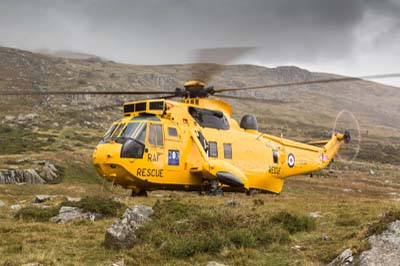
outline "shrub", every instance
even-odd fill
[[[14,217],[18,219],[21,219],[31,221],[44,222],[49,221],[51,217],[57,216],[59,212],[59,208],[58,207],[46,208],[30,207],[26,207],[21,209],[16,213]]]
[[[209,234],[206,231],[194,237],[180,237],[178,236],[171,239],[167,242],[163,251],[164,252],[171,256],[179,258],[189,257],[194,255],[197,253],[216,253],[221,251],[223,247],[225,242],[224,238],[215,233]]]
[[[60,204],[60,206],[66,206],[77,207],[83,210],[83,212],[89,212],[102,214],[104,216],[109,217],[118,216],[126,208],[125,204],[118,202],[110,198],[98,197],[84,197],[81,201],[77,202],[73,202],[65,201]]]
[[[358,226],[360,224],[359,220],[350,216],[346,215],[339,215],[335,222],[336,225],[341,226],[347,227],[350,226]]]
[[[286,211],[282,211],[275,215],[270,218],[270,222],[274,223],[275,224],[279,224],[290,233],[292,234],[297,232],[314,230],[313,229],[315,228],[315,223],[313,219],[306,216],[299,217],[290,213]]]

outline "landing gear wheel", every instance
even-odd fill
[[[211,188],[209,194],[209,195],[216,196],[223,196],[224,194],[221,186],[218,186],[218,181],[216,180],[211,180]]]
[[[224,193],[221,187],[218,187],[214,189],[211,189],[209,195],[214,196],[223,196],[224,194]]]
[[[250,190],[246,190],[246,195],[252,197],[254,195],[255,191],[254,189],[248,189]]]
[[[140,190],[134,190],[133,188],[131,195],[133,197],[147,197],[148,195],[146,190],[138,189]]]

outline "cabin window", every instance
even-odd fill
[[[162,129],[162,125],[160,124],[150,124],[148,139],[148,143],[151,145],[163,146],[163,140]]]
[[[125,125],[125,123],[121,123],[115,130],[111,138],[111,140],[115,140],[120,134]]]
[[[209,156],[212,157],[218,157],[218,155],[217,142],[210,141],[209,144]]]
[[[273,163],[277,164],[279,160],[279,155],[278,151],[274,150],[272,150],[273,158]]]
[[[156,102],[150,102],[150,104],[149,109],[152,110],[164,110],[164,101],[158,101]]]
[[[227,119],[221,111],[212,110],[200,108],[193,107],[189,107],[188,110],[190,114],[193,118],[200,126],[205,127],[218,129],[227,130],[230,128],[229,123]]]
[[[171,136],[176,137],[178,136],[177,129],[172,127],[168,127],[168,135]]]
[[[232,159],[232,145],[227,143],[225,143],[223,144],[224,150],[224,158],[227,159]]]
[[[142,111],[146,111],[146,102],[142,102],[140,103],[136,103],[135,111],[138,112]]]
[[[124,129],[121,134],[120,137],[130,138],[135,131],[139,124],[140,123],[137,122],[133,123],[128,123],[128,124]]]

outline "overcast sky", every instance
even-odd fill
[[[294,65],[314,71],[320,71],[351,75],[364,75],[400,72],[400,0],[212,0],[62,0],[0,0],[0,45],[31,50],[47,49],[52,51],[69,50],[93,54],[119,62],[135,64],[163,64],[186,63],[191,61],[190,51],[197,48],[244,46],[255,46],[261,48],[233,62],[264,65],[270,67],[282,65]],[[380,80],[400,85],[400,79]]]

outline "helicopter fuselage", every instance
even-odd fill
[[[163,189],[170,190],[207,190],[216,186],[228,191],[248,191],[254,189],[277,193],[281,192],[286,177],[315,171],[328,165],[345,140],[345,134],[333,134],[331,139],[325,142],[323,147],[305,144],[258,132],[256,125],[252,124],[241,126],[231,117],[231,110],[228,104],[220,100],[205,98],[189,98],[179,102],[164,100],[152,100],[124,103],[124,118],[113,124],[93,153],[93,163],[99,175],[112,182],[134,191],[147,191]]]

